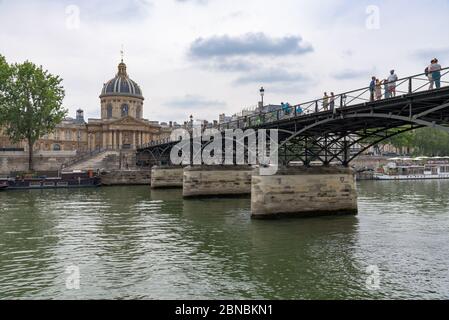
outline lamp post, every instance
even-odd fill
[[[261,101],[261,108],[265,107],[264,106],[264,96],[265,90],[262,86],[260,89]]]

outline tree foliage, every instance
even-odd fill
[[[385,140],[380,143],[382,145],[391,145],[397,149],[400,154],[409,153],[409,152],[416,156],[449,156],[449,133],[438,129],[431,128],[423,128],[405,132],[392,137]],[[373,143],[374,139],[366,139],[363,143]]]
[[[5,92],[7,85],[8,81],[10,78],[12,73],[12,69],[11,68],[6,61],[6,60],[1,54],[0,56],[0,124],[1,126],[3,122],[4,124],[5,104],[6,103],[5,98],[6,92]]]
[[[28,144],[29,150],[29,170],[33,169],[32,157],[33,153],[33,147],[36,141],[44,135],[52,132],[67,114],[67,110],[62,107],[63,98],[65,94],[62,85],[62,79],[37,66],[31,62],[27,61],[21,64],[8,65],[3,57],[0,56],[0,74],[2,84],[0,87],[0,105],[2,116],[1,120],[6,129],[6,133],[12,142],[15,143],[25,140]]]
[[[437,156],[449,156],[449,133],[438,129],[430,128],[424,128],[422,129],[416,130],[413,134],[412,142],[414,150],[414,155]]]

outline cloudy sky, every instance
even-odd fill
[[[43,0],[0,0],[0,52],[10,62],[32,61],[63,77],[66,91],[65,105],[73,116],[78,107],[84,108],[88,117],[99,117],[99,94],[104,83],[115,75],[122,44],[125,49],[125,59],[130,77],[140,84],[146,99],[144,117],[159,121],[185,121],[191,113],[198,119],[217,119],[219,113],[233,114],[245,107],[255,106],[259,98],[259,88],[263,85],[266,90],[265,103],[289,102],[294,104],[320,97],[324,91],[342,92],[351,89],[367,86],[371,75],[386,77],[390,68],[395,68],[399,76],[421,73],[432,57],[437,56],[444,67],[449,65],[449,0],[443,0],[356,0],[272,0],[124,0],[116,1],[82,0],[57,1]]]

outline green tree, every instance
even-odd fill
[[[449,156],[449,133],[438,129],[426,127],[402,133],[382,141],[378,144],[383,145],[389,144],[398,149],[400,154],[402,154],[406,151],[413,150],[413,154],[417,156]],[[362,142],[366,144],[373,144],[377,139],[377,137],[373,138],[367,138]],[[391,133],[404,128],[391,129],[390,132]]]
[[[45,70],[28,61],[21,64],[7,65],[3,56],[0,59],[0,75],[4,77],[3,85],[0,88],[0,101],[2,117],[1,120],[6,129],[6,133],[14,144],[21,141],[27,141],[29,152],[29,170],[33,171],[33,148],[36,141],[45,134],[51,133],[67,114],[67,110],[62,107],[62,102],[65,95],[62,85],[62,79],[49,73]]]
[[[411,130],[406,132],[402,133],[392,137],[384,141],[383,144],[390,144],[397,149],[398,149],[400,154],[403,154],[405,150],[408,152],[409,149],[413,147],[413,140],[414,134]]]
[[[6,60],[1,54],[0,56],[0,127],[4,122],[4,116],[5,102],[6,86],[11,76],[11,69]]]
[[[398,149],[401,154],[406,150],[413,147],[412,141],[413,143],[413,133],[410,131],[406,131],[406,132],[399,134],[393,136],[387,139],[382,140],[382,141],[377,143],[377,145],[386,145],[388,144],[393,146]],[[379,136],[376,135],[371,137],[366,138],[361,141],[362,144],[373,144],[379,140]],[[406,127],[399,128],[395,128],[388,130],[389,134],[393,134],[402,130],[406,129]],[[366,134],[377,131],[377,129],[370,129],[372,130],[367,130]]]
[[[438,129],[430,128],[423,128],[414,131],[413,141],[414,153],[415,155],[436,156],[445,156],[449,155],[449,133]]]

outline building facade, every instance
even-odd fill
[[[100,96],[100,119],[90,119],[86,122],[84,118],[84,113],[82,109],[77,110],[76,118],[66,118],[59,124],[53,132],[44,136],[35,143],[34,150],[39,151],[75,151],[79,153],[103,149],[119,150],[124,149],[134,149],[149,142],[168,138],[172,130],[169,126],[164,126],[152,121],[143,118],[144,98],[140,86],[128,76],[126,64],[122,60],[118,66],[118,71],[115,77],[104,84]],[[27,143],[23,142],[13,145],[0,129],[0,149],[23,149],[27,151]]]

